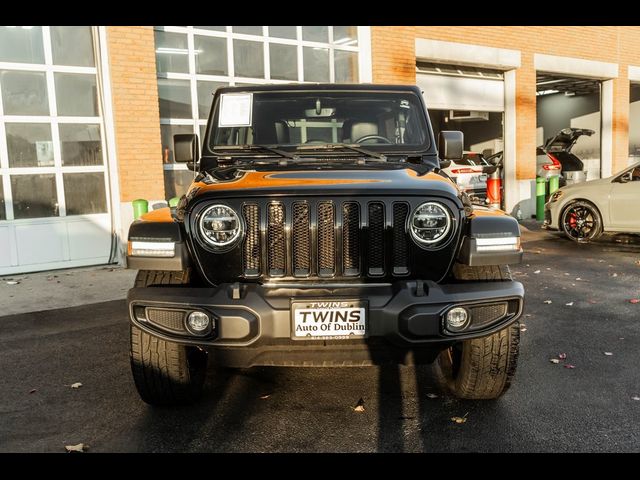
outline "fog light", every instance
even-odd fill
[[[458,331],[463,329],[468,325],[469,315],[466,309],[461,307],[455,307],[447,312],[446,317],[446,325],[448,330],[453,331]]]
[[[189,314],[187,318],[187,324],[189,328],[193,333],[198,334],[202,334],[209,328],[210,324],[210,319],[208,315],[203,312],[198,311],[194,311]]]

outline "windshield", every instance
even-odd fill
[[[325,91],[279,91],[275,92],[232,93],[220,95],[214,111],[213,124],[208,141],[210,149],[222,149],[226,146],[253,145],[270,146],[293,151],[299,148],[333,144],[366,145],[367,149],[384,151],[428,149],[430,143],[425,118],[425,113],[417,96],[410,92],[397,92],[353,91],[347,92]]]

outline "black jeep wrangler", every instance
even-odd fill
[[[131,368],[141,399],[154,405],[191,402],[201,394],[209,355],[214,364],[230,367],[271,366],[360,366],[392,363],[415,364],[434,363],[435,374],[450,391],[462,398],[483,399],[498,398],[509,386],[516,368],[524,287],[511,279],[507,265],[522,261],[519,224],[505,213],[475,206],[440,169],[463,154],[462,132],[442,131],[436,144],[421,92],[416,86],[302,84],[220,88],[216,91],[202,148],[196,135],[175,135],[175,159],[195,171],[194,181],[176,208],[155,209],[130,225],[127,264],[139,272],[127,299],[131,324]]]

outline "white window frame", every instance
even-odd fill
[[[335,50],[354,52],[358,55],[358,82],[371,82],[371,51],[369,27],[357,26],[358,41],[357,46],[333,44],[333,27],[328,29],[328,43],[302,40],[302,26],[296,26],[296,40],[269,36],[268,26],[262,26],[262,35],[254,35],[234,33],[231,26],[226,26],[224,31],[218,31],[199,29],[193,26],[155,26],[154,30],[164,32],[186,34],[189,63],[189,73],[157,73],[157,78],[161,78],[190,81],[192,119],[180,119],[160,118],[160,125],[192,126],[194,132],[200,137],[200,128],[207,125],[207,118],[199,119],[197,81],[209,81],[225,83],[231,86],[239,84],[270,84],[317,83],[304,80],[304,69],[303,48],[307,47],[329,49],[329,83],[335,83],[335,71],[334,58]],[[227,39],[227,75],[209,75],[196,73],[194,43],[194,35]],[[263,43],[264,78],[236,77],[234,67],[233,40],[245,40]],[[297,80],[270,79],[270,51],[269,47],[270,43],[297,46]],[[179,163],[163,163],[163,169],[173,171],[188,171],[186,165]]]
[[[58,116],[54,77],[55,73],[93,74],[99,86],[97,66],[89,67],[54,65],[52,51],[50,26],[42,26],[42,33],[44,48],[44,64],[35,64],[12,62],[0,62],[0,70],[39,72],[45,73],[49,110],[49,115],[43,116],[13,115],[5,115],[0,84],[0,174],[2,179],[6,218],[0,221],[0,226],[10,222],[16,225],[49,222],[57,220],[61,221],[67,218],[63,179],[63,173],[81,173],[102,172],[105,185],[105,200],[107,211],[102,213],[73,215],[73,218],[92,218],[111,214],[111,203],[107,162],[107,148],[105,137],[104,112],[102,112],[102,104],[97,97],[98,115],[89,117],[69,116]],[[9,167],[5,123],[40,123],[50,125],[53,147],[54,165],[50,167]],[[59,209],[58,216],[14,219],[13,198],[10,182],[10,175],[32,175],[35,174],[55,174],[56,192]],[[99,124],[103,165],[89,166],[62,166],[59,124]],[[96,64],[101,60],[94,50],[94,60]],[[95,29],[92,29],[94,46],[97,41]]]

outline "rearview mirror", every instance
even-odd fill
[[[441,168],[447,168],[443,166],[443,160],[458,160],[462,159],[463,153],[463,133],[460,131],[440,131],[438,138],[438,150],[441,161]]]
[[[187,163],[187,165],[192,171],[194,164],[199,160],[199,147],[198,136],[195,134],[176,134],[174,137],[174,158],[176,163]]]

